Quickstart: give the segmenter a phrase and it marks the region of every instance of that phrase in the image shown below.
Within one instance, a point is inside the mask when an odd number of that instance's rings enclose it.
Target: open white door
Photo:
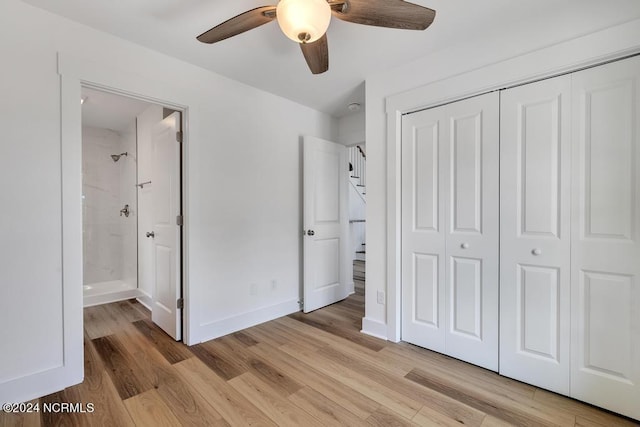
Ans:
[[[304,193],[303,198],[304,269],[303,306],[304,312],[309,312],[344,299],[353,291],[353,281],[349,279],[349,270],[350,259],[348,251],[348,164],[346,147],[335,143],[312,137],[304,137],[303,168]]]
[[[154,287],[152,298],[152,321],[162,328],[166,333],[177,340],[181,340],[181,244],[181,211],[180,190],[181,186],[180,175],[180,113],[175,112],[154,127],[152,137],[152,180],[153,232],[146,235],[153,238],[153,255],[155,267]]]

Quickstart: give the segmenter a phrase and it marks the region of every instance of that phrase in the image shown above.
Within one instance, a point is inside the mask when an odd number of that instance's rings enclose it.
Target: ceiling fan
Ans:
[[[344,21],[360,24],[401,29],[424,30],[433,22],[435,15],[434,10],[401,0],[280,0],[276,6],[263,6],[242,13],[210,29],[197,37],[200,42],[211,44],[226,39],[257,27],[276,19],[282,31],[292,40],[299,43],[307,64],[313,74],[319,74],[329,70],[328,47],[326,32],[332,15]]]

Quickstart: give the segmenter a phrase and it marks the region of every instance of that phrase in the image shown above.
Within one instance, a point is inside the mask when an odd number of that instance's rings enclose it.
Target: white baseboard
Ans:
[[[387,324],[366,317],[362,319],[362,328],[361,332],[368,335],[378,338],[382,339],[387,340]]]
[[[88,307],[121,301],[139,297],[140,293],[139,290],[134,288],[135,289],[114,292],[109,294],[86,296],[83,297],[83,306]]]
[[[147,294],[145,291],[139,290],[140,294],[137,299],[139,303],[143,305],[145,307],[150,311],[152,310],[152,299],[151,295]]]
[[[198,334],[199,338],[198,342],[202,342],[217,338],[244,329],[300,311],[300,307],[297,298],[285,302],[244,313],[209,323],[200,325],[200,329]]]
[[[348,296],[349,295],[351,295],[355,293],[355,283],[352,279],[347,285]]]
[[[71,387],[82,382],[84,378],[84,371],[74,372],[73,367],[67,366],[58,366],[38,372],[33,372],[18,378],[7,381],[0,384],[0,405],[7,403],[16,403],[25,402],[60,391],[67,387]]]

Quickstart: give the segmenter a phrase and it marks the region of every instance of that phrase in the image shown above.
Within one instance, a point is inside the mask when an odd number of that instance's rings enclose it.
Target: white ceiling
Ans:
[[[485,38],[510,37],[511,33],[540,35],[540,44],[549,43],[546,33],[570,38],[640,17],[640,0],[413,0],[413,2],[437,10],[433,26],[422,32],[371,27],[344,22],[333,18],[328,33],[330,64],[328,72],[317,76],[311,74],[297,45],[281,33],[277,24],[273,22],[213,45],[202,44],[194,38],[204,31],[242,12],[262,5],[275,4],[276,0],[132,0],[109,1],[88,0],[22,0],[28,3],[87,25],[208,69],[231,78],[339,117],[348,113],[346,106],[351,102],[364,103],[364,82],[367,76],[420,58],[438,50]]]
[[[112,130],[120,132],[126,130],[133,122],[138,115],[151,105],[146,102],[131,98],[113,94],[88,88],[82,88],[81,96],[85,100],[82,106],[82,122],[83,126],[87,126]]]

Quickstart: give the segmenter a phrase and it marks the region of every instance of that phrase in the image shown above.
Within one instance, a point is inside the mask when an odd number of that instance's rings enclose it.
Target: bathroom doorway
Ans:
[[[181,205],[181,113],[153,103],[82,86],[82,197],[83,237],[83,301],[85,307],[135,298],[152,311],[152,318],[175,339],[181,339],[181,260],[180,249],[182,220]],[[167,122],[172,126],[167,143]],[[165,230],[162,239],[158,235],[158,229]],[[168,301],[159,301],[160,295],[164,295]],[[174,187],[168,188],[166,182],[171,182]]]

